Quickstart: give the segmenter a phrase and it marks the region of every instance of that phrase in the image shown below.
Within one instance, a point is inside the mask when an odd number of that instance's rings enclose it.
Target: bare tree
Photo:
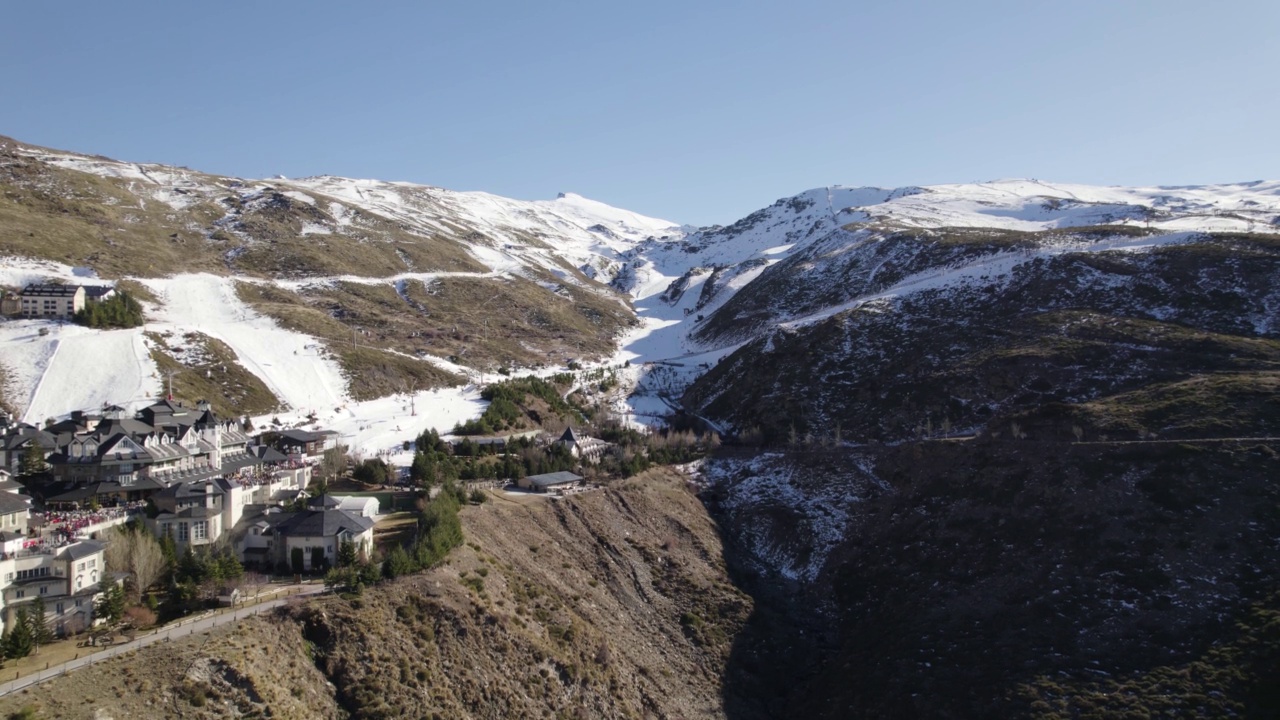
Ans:
[[[167,562],[159,543],[150,533],[130,530],[117,526],[111,530],[104,556],[108,571],[130,574],[132,580],[133,592],[139,597],[164,574]]]
[[[159,542],[149,533],[140,532],[135,534],[134,545],[130,565],[139,594],[143,593],[160,579],[166,571],[167,561]]]
[[[131,538],[133,534],[118,525],[109,531],[106,538],[107,544],[104,553],[104,559],[107,571],[121,573],[130,573]]]
[[[251,596],[255,598],[259,595],[261,588],[267,584],[269,580],[266,576],[261,573],[255,572],[246,572],[241,579],[241,586],[242,590],[246,596]]]

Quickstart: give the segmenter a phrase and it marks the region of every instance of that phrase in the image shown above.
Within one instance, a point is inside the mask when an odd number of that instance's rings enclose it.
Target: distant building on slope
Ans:
[[[21,314],[25,317],[48,318],[69,318],[84,308],[87,296],[83,287],[76,285],[44,284],[31,284],[24,288],[21,298]]]
[[[517,482],[518,487],[536,492],[546,492],[560,494],[567,490],[581,485],[583,478],[571,472],[561,471],[557,472],[521,477]]]
[[[594,463],[599,461],[612,445],[606,441],[578,434],[570,425],[554,444],[566,448],[572,456],[585,462]]]
[[[20,314],[22,310],[21,296],[15,293],[9,292],[4,294],[0,301],[0,314],[7,316],[15,316]]]
[[[85,293],[85,298],[87,302],[102,302],[114,297],[116,293],[116,289],[111,286],[83,286]]]

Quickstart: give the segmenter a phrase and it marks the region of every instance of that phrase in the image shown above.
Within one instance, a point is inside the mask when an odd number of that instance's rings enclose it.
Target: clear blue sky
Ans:
[[[1180,184],[1275,179],[1280,172],[1280,1],[1198,2],[1179,0],[1050,2],[794,0],[787,2],[560,2],[122,2],[12,2],[0,14],[0,134],[46,146],[248,177],[327,174],[411,181],[531,199],[572,191],[636,211],[691,224],[728,223],[781,197],[826,184],[895,186],[1021,177],[1105,184]]]

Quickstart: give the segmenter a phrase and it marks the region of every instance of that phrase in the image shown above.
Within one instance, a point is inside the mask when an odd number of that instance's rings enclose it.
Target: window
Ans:
[[[17,581],[34,578],[43,577],[50,575],[50,568],[46,566],[17,571]]]
[[[77,564],[76,568],[77,572],[83,572],[86,568],[86,564],[85,562],[81,562]]]
[[[178,541],[185,542],[189,540],[189,528],[187,523],[183,522],[178,523]]]
[[[198,540],[205,540],[207,536],[207,521],[199,521],[194,523],[192,528],[193,532],[193,539]]]
[[[64,603],[60,602],[55,604],[55,612],[60,615],[64,613],[65,609]]]
[[[44,595],[48,594],[48,586],[46,585],[41,585],[39,589],[39,591],[40,595]]]
[[[161,524],[161,536],[166,537],[173,538],[173,532],[172,523],[166,522]]]
[[[90,559],[87,563],[88,568],[92,568],[91,569],[96,567],[96,558],[92,559]]]
[[[82,605],[83,599],[78,598],[74,600],[75,604],[75,607],[81,607]]]
[[[6,573],[5,580],[7,582],[12,582],[14,579],[14,573],[10,572],[11,573]]]
[[[25,597],[25,590],[17,590],[16,593],[16,598],[20,599]]]

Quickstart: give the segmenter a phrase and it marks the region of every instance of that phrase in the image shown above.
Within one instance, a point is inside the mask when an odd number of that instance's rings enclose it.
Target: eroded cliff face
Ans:
[[[734,638],[753,609],[751,599],[730,584],[717,528],[680,473],[660,469],[602,490],[563,500],[538,499],[524,504],[498,499],[462,512],[467,543],[432,571],[369,589],[357,598],[322,597],[205,637],[159,645],[32,689],[28,694],[0,699],[0,713],[31,705],[45,717],[76,718],[123,717],[472,718],[723,718],[722,681]]]
[[[435,571],[369,592],[357,602],[331,598],[301,608],[290,617],[315,646],[317,663],[338,688],[339,701],[357,718],[436,716],[446,718],[580,717],[587,718],[668,717],[721,718],[721,679],[731,640],[751,610],[751,601],[728,582],[716,527],[680,475],[659,471],[566,500],[539,500],[521,505],[501,499],[463,513],[468,542]]]
[[[743,457],[723,457],[708,466],[711,506],[723,526],[736,577],[757,602],[729,660],[725,694],[729,716],[739,720],[763,718],[1120,716],[1130,711],[1208,716],[1270,716],[1280,704],[1272,688],[1280,657],[1264,648],[1276,631],[1277,601],[1280,454],[1273,441],[1135,441],[1080,443],[987,438],[836,449],[800,449]]]

